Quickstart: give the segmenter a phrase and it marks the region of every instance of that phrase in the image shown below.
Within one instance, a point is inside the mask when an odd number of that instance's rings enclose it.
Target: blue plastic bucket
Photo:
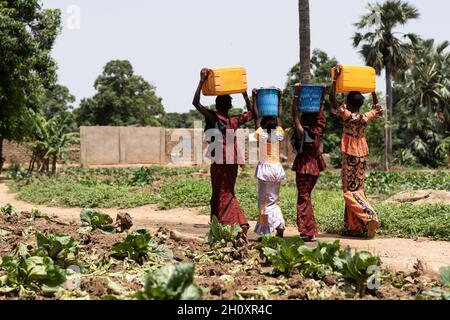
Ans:
[[[281,91],[276,88],[262,88],[258,90],[257,99],[257,104],[259,115],[262,117],[278,116],[278,108],[279,96]]]
[[[319,113],[320,111],[322,98],[324,89],[323,85],[302,85],[300,96],[298,102],[298,108],[299,112],[304,113]],[[295,86],[293,86],[293,92],[295,92]]]

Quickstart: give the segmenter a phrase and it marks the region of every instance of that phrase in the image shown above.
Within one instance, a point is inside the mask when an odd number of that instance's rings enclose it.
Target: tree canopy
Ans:
[[[415,46],[413,63],[406,72],[405,71],[394,86],[397,98],[396,105],[397,111],[394,116],[395,122],[395,146],[398,151],[397,156],[403,164],[419,163],[435,167],[442,165],[449,150],[450,134],[450,71],[449,67],[450,63],[449,43],[435,44],[434,40],[419,40]]]
[[[94,86],[97,92],[92,98],[82,100],[79,109],[75,110],[75,113],[78,125],[109,125],[116,126],[139,125],[143,126],[150,125],[160,125],[158,119],[164,112],[161,98],[157,97],[155,93],[156,88],[141,77],[135,74],[132,66],[130,62],[126,60],[115,60],[107,63],[103,70],[103,72],[97,79]]]
[[[45,9],[41,7],[40,1],[36,0],[21,1],[17,0],[0,1],[0,131],[0,170],[3,164],[2,147],[4,139],[20,142],[30,133],[31,128],[25,115],[28,108],[35,109],[39,108],[45,89],[56,82],[56,63],[51,56],[51,49],[60,30],[61,22],[61,15],[59,10]]]
[[[353,37],[353,44],[354,48],[360,47],[360,53],[365,60],[367,65],[374,67],[379,75],[384,68],[386,75],[386,104],[387,110],[386,114],[385,151],[385,162],[384,164],[386,171],[389,166],[389,162],[393,150],[392,135],[393,101],[393,88],[392,81],[410,65],[413,52],[412,47],[416,40],[417,36],[411,33],[403,34],[395,30],[399,27],[404,25],[411,20],[416,19],[420,16],[419,10],[404,0],[390,0],[383,3],[368,4],[366,14],[362,16],[358,22],[354,24],[357,30]]]

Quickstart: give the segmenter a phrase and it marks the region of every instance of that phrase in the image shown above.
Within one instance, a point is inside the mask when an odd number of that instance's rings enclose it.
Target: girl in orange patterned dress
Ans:
[[[366,113],[359,113],[360,109],[364,103],[364,96],[359,92],[350,92],[347,97],[346,103],[339,103],[336,99],[336,82],[340,75],[340,70],[336,67],[335,77],[330,95],[333,111],[337,115],[342,118],[344,126],[343,134],[341,144],[341,150],[343,154],[342,175],[345,204],[345,227],[347,235],[362,237],[373,238],[377,229],[379,228],[379,221],[375,211],[368,201],[365,194],[364,185],[366,165],[366,157],[370,154],[365,136],[365,132],[369,122],[378,118],[382,117],[383,112],[382,108],[378,103],[376,93],[372,94],[374,102],[372,110]]]

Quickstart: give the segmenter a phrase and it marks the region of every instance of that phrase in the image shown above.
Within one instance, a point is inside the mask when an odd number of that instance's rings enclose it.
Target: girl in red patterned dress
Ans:
[[[321,172],[325,170],[326,166],[322,156],[321,145],[321,140],[326,124],[326,118],[323,111],[323,102],[319,113],[304,113],[299,118],[298,109],[298,101],[301,90],[301,86],[296,84],[292,110],[292,114],[295,126],[294,139],[294,148],[297,153],[292,170],[296,173],[296,183],[298,191],[297,210],[297,225],[300,236],[304,241],[309,242],[313,240],[318,231],[311,200],[311,195]]]
[[[204,116],[208,127],[218,129],[222,135],[221,138],[223,158],[212,153],[211,175],[212,195],[210,202],[211,208],[211,217],[216,216],[218,220],[221,224],[233,226],[240,225],[245,235],[250,227],[246,217],[235,195],[235,185],[238,172],[239,164],[243,164],[234,139],[234,154],[226,154],[227,149],[227,130],[236,130],[241,126],[246,123],[253,120],[254,114],[252,111],[252,105],[246,92],[243,95],[247,106],[248,112],[235,116],[230,116],[228,113],[232,106],[232,99],[230,95],[218,96],[216,100],[216,112],[210,110],[204,107],[200,102],[201,91],[209,73],[208,69],[201,70],[201,78],[193,100],[193,104],[200,113]]]

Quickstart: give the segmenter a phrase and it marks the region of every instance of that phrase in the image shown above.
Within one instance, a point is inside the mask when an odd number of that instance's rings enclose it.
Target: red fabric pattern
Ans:
[[[296,181],[298,193],[297,210],[297,222],[298,230],[302,236],[313,236],[319,233],[317,227],[311,200],[311,194],[318,180],[318,176],[311,175],[307,174],[301,174],[297,173],[296,177]]]
[[[225,164],[221,165],[217,164],[211,164],[211,173],[212,195],[210,203],[211,207],[211,216],[216,216],[221,224],[233,226],[237,224],[242,226],[244,225],[248,225],[248,221],[235,195],[234,189],[238,172],[238,165],[231,165]]]
[[[318,116],[318,122],[316,127],[311,130],[315,137],[314,143],[305,145],[302,153],[297,155],[293,165],[292,170],[300,174],[310,175],[317,176],[326,169],[326,165],[324,160],[320,149],[321,143],[321,139],[326,126],[326,118],[322,110]]]
[[[214,112],[214,113],[218,120],[225,124],[227,130],[232,130],[236,131],[239,127],[254,119],[254,114],[250,111],[245,113],[233,116],[227,117],[218,112]],[[236,137],[234,140],[234,161],[231,163],[227,162],[226,149],[226,132],[222,132],[222,141],[223,159],[223,163],[230,164],[243,164],[243,159],[240,158],[241,156],[237,148]],[[213,151],[212,157],[215,156]]]
[[[319,176],[320,172],[324,171],[326,169],[326,165],[322,155],[316,156],[300,154],[296,156],[292,170],[300,174],[304,174],[308,175]]]

